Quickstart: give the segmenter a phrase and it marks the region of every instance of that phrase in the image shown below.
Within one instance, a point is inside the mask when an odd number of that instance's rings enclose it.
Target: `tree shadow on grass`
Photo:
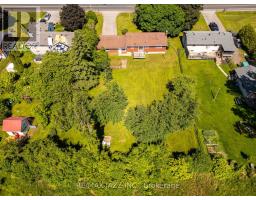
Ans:
[[[61,139],[58,135],[56,129],[52,129],[48,137],[51,140],[59,147],[57,148],[64,149],[68,149],[70,147],[76,149],[77,151],[81,149],[82,147],[82,145],[78,144],[73,144],[67,141],[67,139]]]

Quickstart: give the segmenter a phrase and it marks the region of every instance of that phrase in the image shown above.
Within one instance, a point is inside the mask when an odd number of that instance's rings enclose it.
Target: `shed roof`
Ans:
[[[23,131],[24,128],[27,128],[22,126],[24,120],[28,120],[27,119],[26,117],[10,117],[3,120],[3,128],[2,126],[3,131],[11,131],[9,132],[18,131]]]
[[[235,51],[236,49],[233,38],[232,33],[228,32],[210,31],[185,31],[184,34],[186,38],[186,45],[197,45],[195,46],[204,45],[221,45],[224,51]]]

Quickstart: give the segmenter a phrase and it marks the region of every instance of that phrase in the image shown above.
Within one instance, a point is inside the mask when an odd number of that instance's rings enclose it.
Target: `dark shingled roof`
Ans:
[[[194,46],[205,45],[221,45],[224,51],[230,51],[232,52],[236,50],[232,33],[228,32],[208,31],[185,31],[184,34],[186,38],[186,45],[191,46],[196,45]]]
[[[256,92],[256,67],[255,67],[251,65],[248,67],[239,67],[235,69],[235,71],[239,79],[242,83],[243,87],[247,92],[248,93]]]

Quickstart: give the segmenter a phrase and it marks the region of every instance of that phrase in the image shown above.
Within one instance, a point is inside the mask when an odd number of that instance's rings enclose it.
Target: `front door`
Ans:
[[[139,46],[138,49],[139,52],[144,52],[144,46]]]

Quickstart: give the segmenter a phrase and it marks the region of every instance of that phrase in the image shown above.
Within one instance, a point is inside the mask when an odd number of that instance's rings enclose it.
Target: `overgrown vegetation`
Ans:
[[[248,24],[248,25],[243,26],[238,33],[241,40],[243,46],[250,56],[255,54],[256,57],[256,32],[252,26],[253,25]]]
[[[169,132],[174,132],[178,130],[187,128],[190,125],[196,114],[196,103],[193,94],[193,90],[191,89],[193,82],[192,80],[186,77],[180,77],[167,84],[168,92],[164,97],[162,101],[155,101],[146,107],[142,106],[137,106],[134,108],[130,108],[127,114],[126,122],[126,126],[135,134],[139,142],[150,143],[161,142]]]
[[[14,141],[8,141],[0,135],[0,195],[169,195],[256,195],[255,170],[247,163],[255,161],[255,142],[235,133],[233,124],[237,119],[231,109],[233,105],[233,95],[226,91],[226,80],[211,61],[194,61],[186,60],[184,52],[180,50],[180,57],[183,67],[183,77],[181,75],[175,50],[182,49],[179,38],[169,39],[174,49],[170,48],[166,55],[150,55],[144,60],[134,60],[128,58],[128,68],[110,71],[108,55],[103,51],[96,51],[98,37],[90,19],[81,30],[76,30],[72,48],[66,53],[49,53],[44,56],[41,64],[32,63],[33,55],[27,52],[23,55],[13,54],[14,58],[19,58],[24,69],[16,73],[8,73],[4,70],[0,72],[0,95],[11,103],[13,113],[33,117],[38,130],[31,138]],[[217,156],[210,157],[205,150],[201,133],[194,125],[205,130],[214,129],[219,133],[219,140],[225,145],[230,161]],[[101,147],[102,135],[110,135],[112,139],[110,149]],[[249,155],[246,161],[241,160],[240,150]],[[91,95],[91,91],[101,87],[96,94]],[[133,137],[127,127],[134,133]],[[29,100],[22,96],[30,96]]]

